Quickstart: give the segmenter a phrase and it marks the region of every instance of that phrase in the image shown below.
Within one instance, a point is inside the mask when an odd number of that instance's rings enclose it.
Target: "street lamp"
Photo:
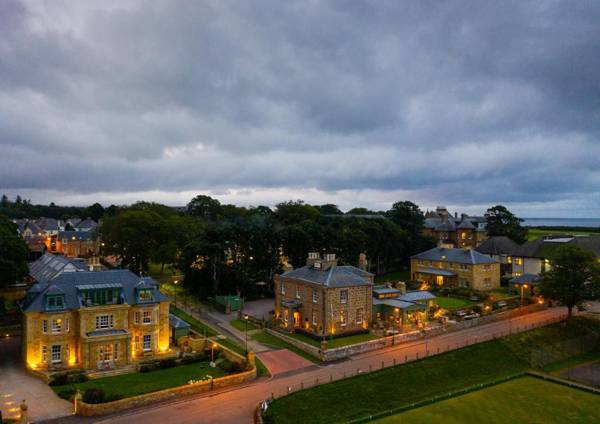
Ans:
[[[214,368],[216,365],[214,361],[214,348],[215,350],[217,348],[217,344],[213,342],[211,345],[211,359],[210,366]]]
[[[245,350],[246,356],[248,353],[248,319],[249,319],[248,315],[244,315],[245,327]]]
[[[175,290],[174,289],[175,295],[175,305],[177,308],[177,292],[178,284],[178,280],[174,280]]]

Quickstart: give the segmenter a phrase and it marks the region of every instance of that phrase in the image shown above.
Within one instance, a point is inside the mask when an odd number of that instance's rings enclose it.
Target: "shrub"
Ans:
[[[176,366],[177,364],[174,358],[165,358],[167,359],[163,359],[158,363],[158,367],[161,369],[171,368]]]
[[[87,403],[94,404],[101,403],[105,401],[105,394],[103,390],[99,388],[89,388],[84,391],[82,396],[82,400]]]
[[[224,371],[228,373],[238,373],[246,370],[248,366],[248,365],[247,361],[242,361],[241,363],[232,361],[228,359],[224,359],[218,363],[218,366]]]
[[[59,373],[61,374],[56,374],[52,376],[52,380],[48,385],[55,386],[65,385],[69,383],[69,377],[67,373]]]
[[[71,401],[74,396],[76,392],[76,389],[72,387],[68,387],[64,389],[57,392],[58,396],[66,400]]]
[[[83,372],[73,372],[75,373],[70,373],[68,376],[68,382],[71,383],[81,383],[89,380],[88,379],[87,375]]]
[[[143,364],[145,365],[140,365],[139,372],[142,373],[146,373],[155,370],[155,368],[153,365],[149,364]]]
[[[186,355],[181,358],[181,363],[183,364],[187,364],[206,361],[208,360],[209,356],[203,353],[200,353],[196,354]]]

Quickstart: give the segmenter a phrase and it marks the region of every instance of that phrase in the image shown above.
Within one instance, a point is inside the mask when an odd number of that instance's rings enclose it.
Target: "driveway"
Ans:
[[[279,349],[270,351],[258,353],[257,355],[273,376],[291,371],[305,368],[315,366],[312,362],[286,349]]]
[[[0,406],[3,418],[19,418],[19,406],[24,399],[27,403],[30,420],[33,422],[71,415],[73,411],[73,407],[71,403],[56,396],[52,389],[41,380],[31,375],[26,371],[21,359],[21,338],[16,336],[8,338],[0,338]]]

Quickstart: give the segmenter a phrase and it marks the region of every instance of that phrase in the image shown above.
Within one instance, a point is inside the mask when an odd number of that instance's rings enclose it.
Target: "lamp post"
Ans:
[[[248,319],[249,319],[248,315],[244,315],[245,327],[245,350],[246,356],[248,353]]]
[[[215,350],[217,346],[216,343],[213,342],[211,345],[211,359],[210,366],[214,368],[216,365],[214,361],[214,348]]]
[[[178,280],[174,280],[175,290],[174,289],[175,295],[175,305],[177,308],[177,294],[178,284]]]

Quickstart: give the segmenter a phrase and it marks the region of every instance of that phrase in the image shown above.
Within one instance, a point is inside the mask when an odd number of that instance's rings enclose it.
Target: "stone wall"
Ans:
[[[294,338],[285,335],[280,332],[273,330],[269,329],[265,329],[265,331],[274,336],[312,355],[317,358],[321,358],[321,352],[323,352],[319,348],[300,341]]]
[[[181,386],[110,402],[99,404],[88,404],[76,398],[75,410],[77,415],[89,417],[106,415],[132,408],[172,399],[177,399],[184,396],[202,393],[247,382],[256,378],[256,366],[249,371],[191,384]]]

